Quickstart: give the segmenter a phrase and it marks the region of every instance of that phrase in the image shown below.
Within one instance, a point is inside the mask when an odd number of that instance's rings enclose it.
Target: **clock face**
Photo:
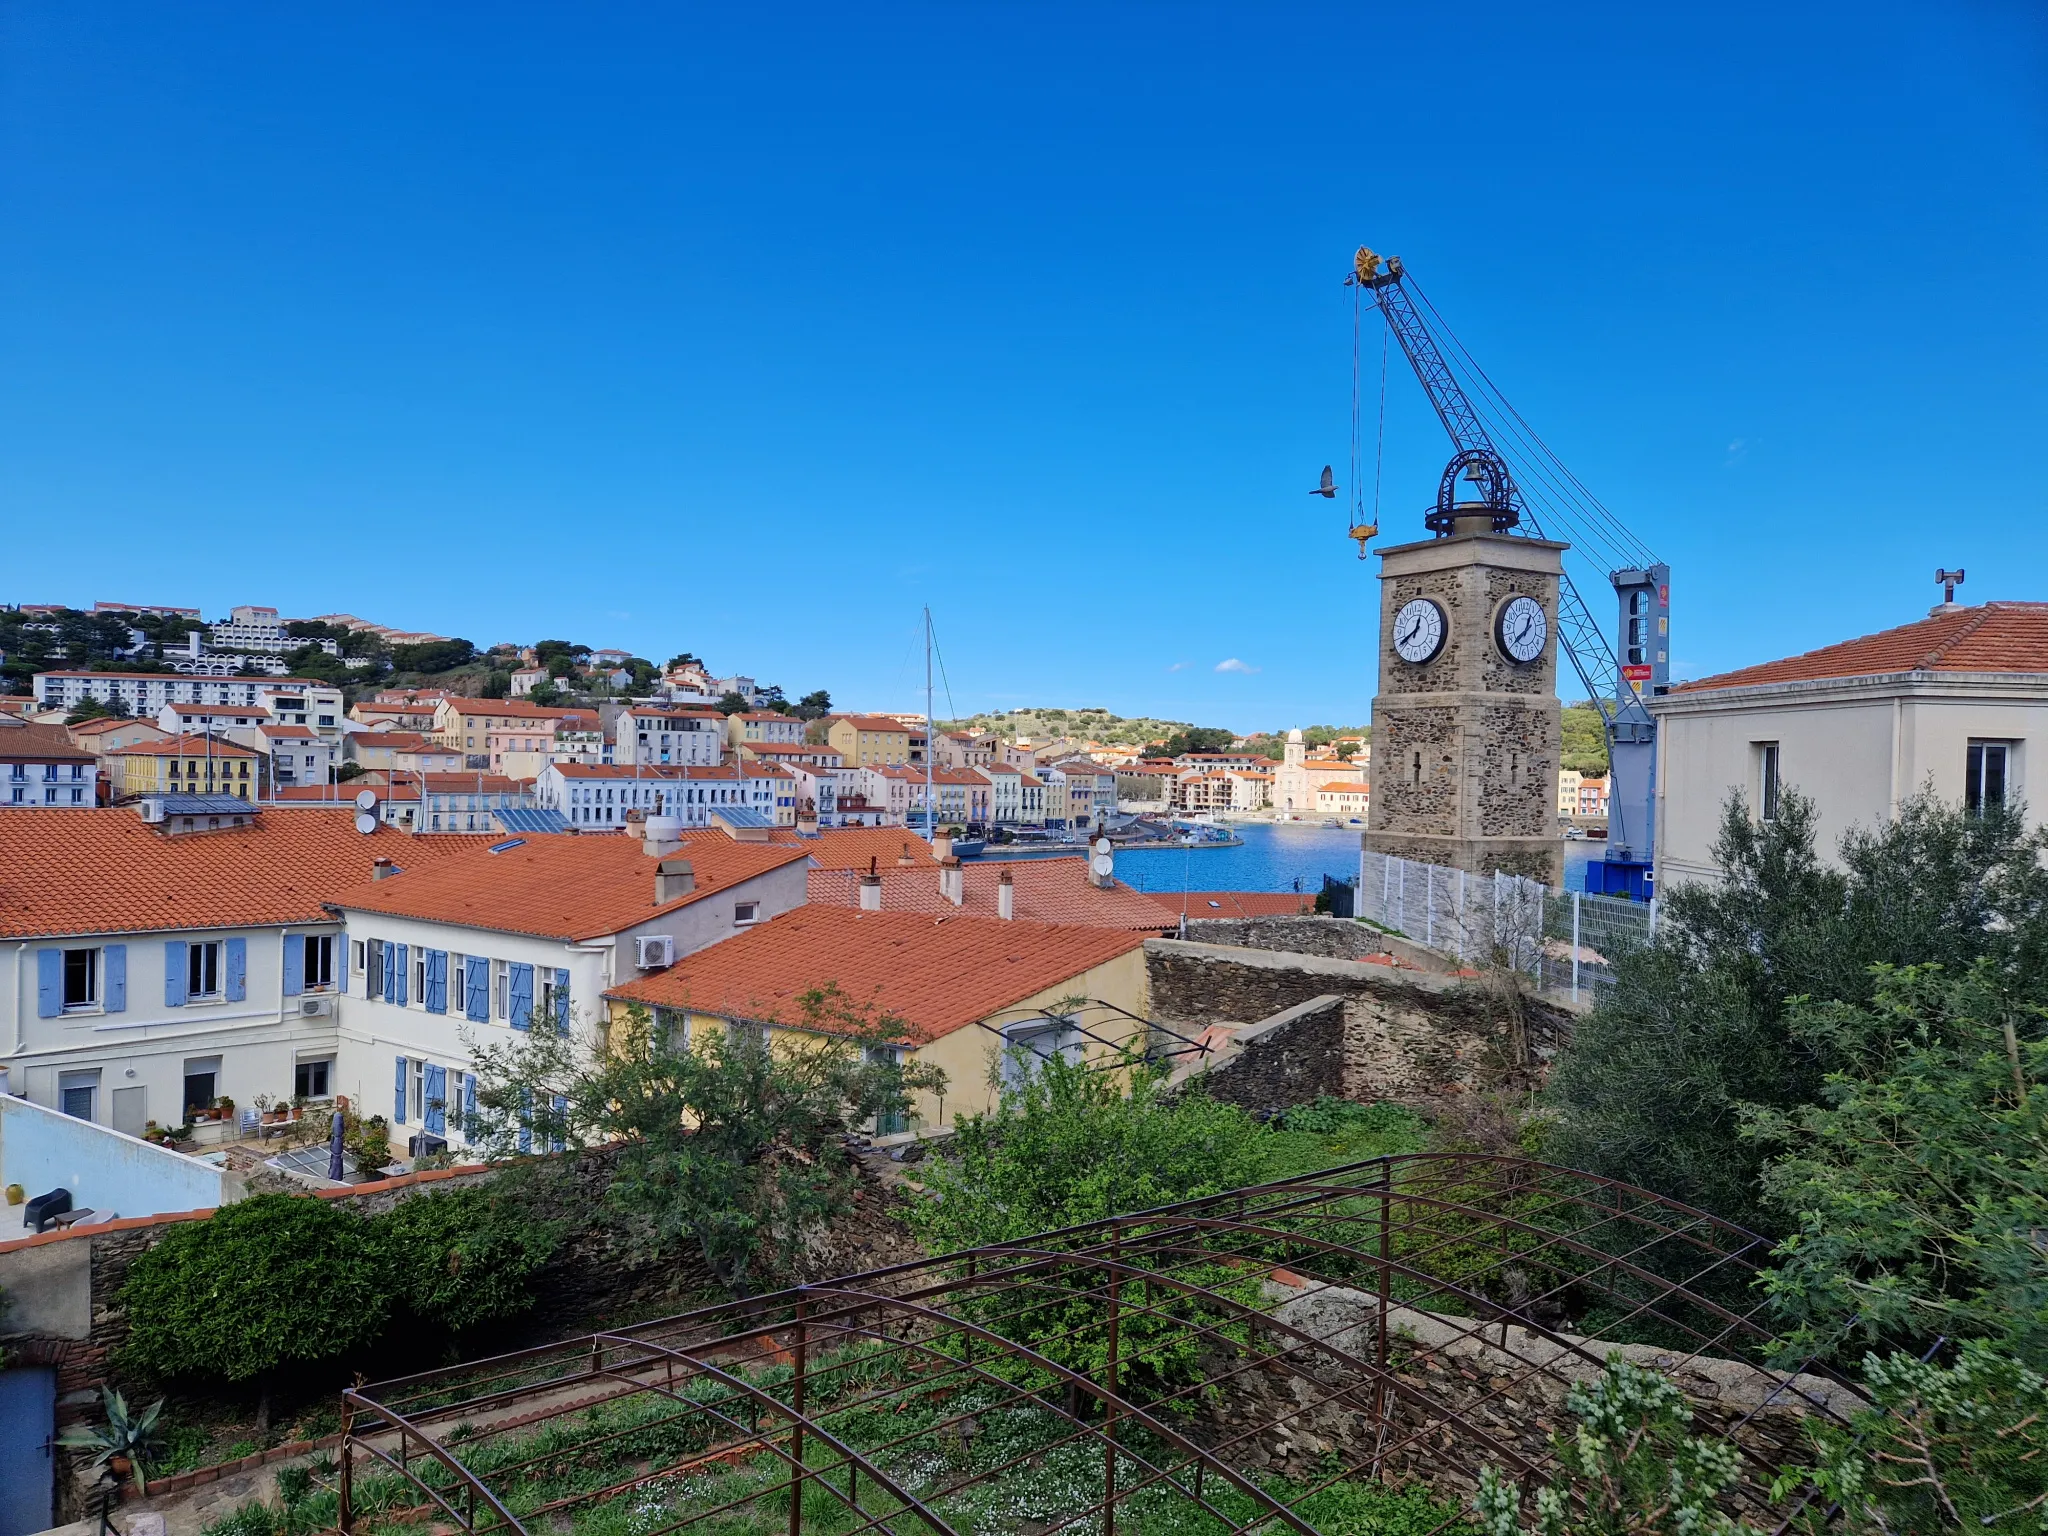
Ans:
[[[1542,605],[1535,599],[1525,595],[1512,597],[1500,608],[1496,626],[1496,638],[1500,650],[1510,661],[1527,664],[1541,657],[1547,639],[1548,621]]]
[[[1416,598],[1402,605],[1395,615],[1393,639],[1397,655],[1406,662],[1418,665],[1428,662],[1442,650],[1447,628],[1445,616],[1441,606],[1426,598]]]

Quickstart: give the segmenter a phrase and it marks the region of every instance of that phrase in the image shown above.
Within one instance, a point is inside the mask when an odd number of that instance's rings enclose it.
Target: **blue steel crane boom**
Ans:
[[[1609,573],[1621,607],[1619,656],[1566,571],[1561,577],[1558,604],[1559,639],[1574,670],[1601,717],[1610,762],[1609,835],[1605,858],[1588,869],[1588,890],[1638,897],[1649,895],[1653,860],[1656,726],[1642,699],[1668,686],[1669,566],[1647,560]],[[1400,257],[1384,259],[1361,246],[1348,281],[1368,292],[1418,379],[1456,451],[1440,485],[1437,507],[1424,521],[1439,537],[1450,534],[1459,475],[1478,486],[1483,500],[1493,508],[1497,533],[1524,526],[1537,538],[1548,536],[1403,282],[1404,270]]]

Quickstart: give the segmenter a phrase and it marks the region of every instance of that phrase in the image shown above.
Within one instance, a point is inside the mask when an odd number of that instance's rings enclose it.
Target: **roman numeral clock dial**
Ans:
[[[1393,631],[1394,650],[1401,659],[1413,665],[1426,664],[1442,650],[1447,631],[1445,613],[1438,604],[1428,598],[1415,598],[1402,605],[1395,615]]]

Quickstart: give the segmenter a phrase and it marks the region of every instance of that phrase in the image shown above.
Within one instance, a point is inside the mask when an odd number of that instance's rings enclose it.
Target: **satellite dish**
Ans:
[[[365,788],[356,794],[355,803],[359,809],[366,812],[374,809],[377,803],[377,797],[373,790]]]
[[[1106,877],[1112,874],[1114,869],[1114,860],[1108,853],[1095,853],[1090,860],[1090,868],[1096,876]]]
[[[366,835],[373,833],[377,829],[378,823],[377,818],[368,811],[359,811],[354,818],[355,829],[360,833]]]
[[[1093,846],[1095,854],[1107,856],[1113,852],[1111,841],[1106,837],[1100,837],[1095,840]]]

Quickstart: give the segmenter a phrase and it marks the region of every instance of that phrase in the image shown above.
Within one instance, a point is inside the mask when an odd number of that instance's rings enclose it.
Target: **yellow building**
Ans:
[[[906,766],[913,762],[912,739],[914,734],[921,740],[924,734],[921,728],[915,731],[900,721],[885,716],[841,715],[828,718],[826,742],[841,754],[849,767]]]
[[[116,799],[167,793],[206,794],[233,794],[249,800],[263,793],[258,753],[218,737],[183,735],[139,742],[107,752],[104,758]]]
[[[906,1123],[875,1125],[876,1134],[925,1131],[950,1125],[952,1116],[995,1108],[1001,1082],[1031,1072],[1040,1058],[1056,1050],[1071,1059],[1104,1058],[1117,1046],[1142,1047],[1147,991],[1143,946],[1147,932],[958,915],[937,923],[927,914],[806,905],[606,993],[615,1022],[636,1006],[654,1010],[660,1024],[689,1036],[739,1025],[767,1029],[770,1041],[807,1035],[799,995],[834,983],[851,1003],[903,1021],[902,1060],[937,1067],[947,1075],[944,1091],[918,1094]]]

